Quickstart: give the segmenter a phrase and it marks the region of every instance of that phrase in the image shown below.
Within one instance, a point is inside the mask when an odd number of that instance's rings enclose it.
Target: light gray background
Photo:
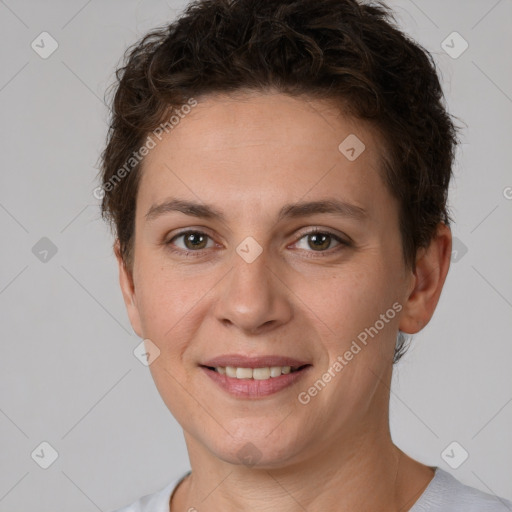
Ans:
[[[0,91],[2,162],[0,197],[1,260],[0,269],[0,303],[3,351],[0,360],[0,511],[109,511],[160,488],[190,468],[181,430],[160,398],[148,371],[132,354],[140,340],[131,329],[119,289],[111,236],[99,216],[99,202],[91,195],[96,183],[98,157],[104,144],[108,111],[101,100],[126,47],[152,28],[174,18],[186,3],[169,0],[51,1],[0,1],[0,36],[1,42]],[[512,339],[512,244],[511,229],[512,201],[511,144],[512,89],[510,64],[512,0],[392,1],[403,28],[434,54],[442,74],[449,109],[467,124],[458,156],[451,196],[455,235],[468,250],[453,263],[436,314],[428,326],[416,337],[408,354],[396,369],[391,404],[392,433],[397,444],[415,458],[444,468],[469,485],[512,499]],[[48,31],[60,46],[48,59],[42,59],[30,46],[42,31]],[[457,60],[447,56],[440,43],[457,30],[470,46]],[[440,455],[455,440],[470,454],[458,469],[451,469]],[[47,469],[42,469],[30,455],[45,440],[58,452],[58,459]],[[59,251],[45,263],[37,259],[31,248],[43,237],[48,237]]]

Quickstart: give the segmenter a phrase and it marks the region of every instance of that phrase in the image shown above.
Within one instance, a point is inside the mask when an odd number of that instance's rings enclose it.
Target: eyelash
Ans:
[[[318,234],[323,234],[329,236],[341,245],[334,248],[334,250],[330,249],[323,251],[304,251],[311,253],[311,252],[319,254],[319,256],[307,256],[312,258],[321,257],[323,253],[329,255],[344,247],[350,247],[352,244],[329,230],[324,230],[316,228],[301,234],[296,243],[308,236]],[[187,230],[179,233],[174,236],[168,241],[163,243],[170,251],[185,257],[201,257],[205,251],[209,249],[191,250],[177,249],[173,248],[172,244],[176,239],[184,236],[190,234],[204,235],[211,239],[211,238],[207,233],[196,230]]]

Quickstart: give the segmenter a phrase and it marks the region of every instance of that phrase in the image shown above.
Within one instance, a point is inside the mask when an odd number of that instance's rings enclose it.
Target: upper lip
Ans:
[[[309,364],[308,362],[289,357],[276,355],[271,355],[252,357],[236,354],[226,354],[208,360],[201,364],[203,366],[214,367],[224,367],[229,366],[233,367],[254,368],[259,368],[277,366],[288,366],[297,368]]]

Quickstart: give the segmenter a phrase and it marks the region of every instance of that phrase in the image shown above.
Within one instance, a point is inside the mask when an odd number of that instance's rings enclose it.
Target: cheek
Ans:
[[[169,361],[179,361],[178,355],[182,354],[191,340],[196,336],[196,331],[201,327],[201,321],[211,307],[211,300],[215,292],[215,286],[221,277],[215,272],[206,270],[199,272],[193,269],[193,264],[190,268],[167,264],[154,258],[149,258],[144,261],[140,260],[141,264],[139,268],[137,296],[138,306],[144,336],[152,340],[163,353],[173,354]]]
[[[159,266],[143,265],[140,270],[137,293],[138,306],[144,333],[146,337],[155,339],[157,344],[162,343],[167,336],[172,336],[173,332],[191,308],[197,293],[193,291],[193,286],[186,286],[189,284],[178,278],[176,274],[164,269]]]
[[[364,268],[340,268],[339,272],[322,280],[301,284],[304,290],[302,295],[309,298],[305,301],[314,311],[318,312],[319,318],[324,319],[335,332],[349,334],[348,330],[352,328],[363,327],[366,322],[379,314],[386,303],[387,288],[383,277],[375,268],[368,267]]]
[[[301,290],[297,295],[307,298],[304,302],[307,308],[314,312],[313,320],[324,334],[324,344],[331,362],[349,350],[354,340],[358,340],[361,350],[354,359],[369,361],[378,359],[386,362],[393,350],[398,324],[397,299],[399,295],[396,287],[400,285],[398,273],[390,265],[386,265],[383,260],[373,259],[363,264],[363,262],[342,268],[337,272],[317,280],[305,280],[297,284]]]

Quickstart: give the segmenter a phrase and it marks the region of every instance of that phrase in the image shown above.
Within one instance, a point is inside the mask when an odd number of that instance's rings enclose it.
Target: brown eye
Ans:
[[[328,249],[333,238],[329,234],[323,233],[314,233],[307,235],[309,239],[308,245],[315,250],[319,250]]]
[[[188,231],[179,234],[172,238],[167,244],[170,245],[175,245],[180,248],[184,251],[197,251],[208,248],[207,244],[210,237],[206,234],[202,232],[196,231]],[[180,245],[175,243],[175,241],[183,238],[183,243],[184,247],[180,247]]]
[[[311,252],[326,252],[331,248],[334,241],[336,246],[347,246],[349,244],[336,235],[327,231],[313,230],[302,235],[302,236],[296,244],[298,248]]]
[[[207,236],[199,233],[194,232],[187,234],[184,238],[185,246],[190,249],[205,249],[206,245]]]

